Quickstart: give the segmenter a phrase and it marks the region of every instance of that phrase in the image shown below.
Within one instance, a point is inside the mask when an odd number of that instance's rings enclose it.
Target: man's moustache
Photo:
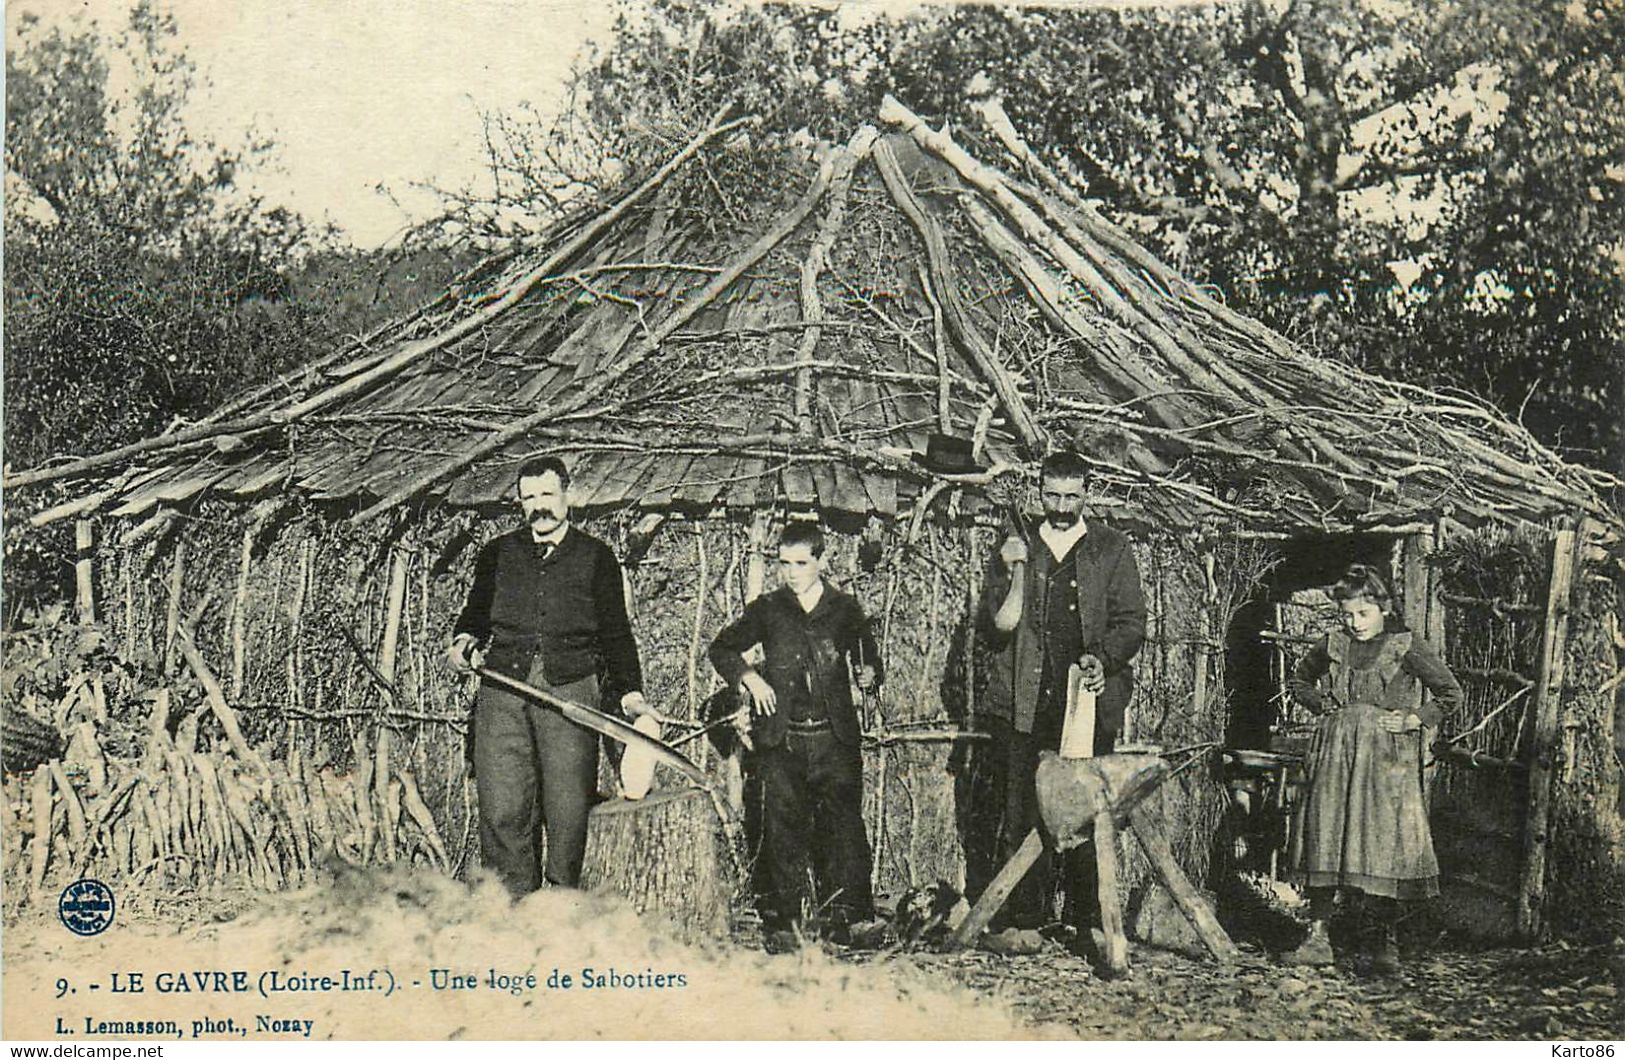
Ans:
[[[1071,513],[1047,512],[1045,520],[1057,529],[1067,530],[1077,523],[1079,516]]]

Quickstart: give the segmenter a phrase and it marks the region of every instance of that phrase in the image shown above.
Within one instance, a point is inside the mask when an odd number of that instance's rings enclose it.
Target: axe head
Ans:
[[[1079,845],[1092,835],[1092,824],[1097,814],[1110,811],[1117,822],[1125,820],[1129,812],[1155,789],[1168,774],[1168,764],[1156,755],[1115,754],[1083,759],[1063,759],[1051,750],[1040,754],[1036,778],[1038,805],[1042,822],[1056,849],[1065,850]]]

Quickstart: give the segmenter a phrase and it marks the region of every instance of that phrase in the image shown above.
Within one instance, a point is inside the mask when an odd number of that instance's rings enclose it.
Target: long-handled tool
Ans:
[[[709,779],[701,769],[665,742],[640,731],[633,726],[603,712],[559,697],[527,683],[482,666],[475,670],[483,679],[515,693],[537,701],[558,711],[568,720],[630,747],[641,748],[654,757],[657,762],[667,766],[706,790],[712,788]]]

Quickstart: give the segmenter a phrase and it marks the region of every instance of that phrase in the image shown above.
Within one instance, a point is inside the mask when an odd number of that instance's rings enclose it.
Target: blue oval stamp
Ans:
[[[83,878],[68,885],[60,895],[58,909],[60,921],[71,931],[83,937],[101,933],[113,922],[115,910],[115,900],[112,891],[101,881],[91,878]]]

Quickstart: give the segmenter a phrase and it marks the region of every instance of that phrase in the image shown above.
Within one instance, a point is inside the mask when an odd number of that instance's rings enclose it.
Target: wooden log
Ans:
[[[1124,928],[1120,895],[1117,841],[1117,829],[1111,813],[1102,812],[1095,816],[1093,825],[1099,906],[1104,944],[1102,954],[1106,972],[1113,977],[1126,974],[1129,968],[1128,946]]]
[[[683,939],[727,937],[729,908],[737,885],[726,850],[728,845],[709,795],[696,788],[665,789],[638,801],[615,799],[600,804],[591,811],[581,884],[585,889],[611,892],[627,898],[638,911],[666,919]]]
[[[1215,959],[1222,964],[1230,964],[1239,958],[1239,952],[1219,923],[1213,911],[1180,867],[1159,824],[1141,805],[1132,809],[1129,815],[1133,830],[1158,877]]]
[[[1092,831],[1089,826],[1094,817],[1109,808],[1118,824],[1126,823],[1129,811],[1150,795],[1169,774],[1167,763],[1157,755],[1113,754],[1085,759],[1063,759],[1052,751],[1041,752],[1035,780],[1041,820],[1058,850],[1066,850],[1092,840]]]
[[[1027,836],[1016,852],[996,874],[952,937],[952,944],[960,948],[972,945],[1003,906],[1014,890],[1042,853],[1043,843],[1039,830],[1035,828]]]
[[[1524,842],[1524,860],[1518,897],[1517,932],[1522,939],[1535,940],[1545,934],[1544,912],[1552,785],[1556,764],[1553,751],[1560,735],[1559,720],[1566,659],[1566,643],[1574,574],[1580,558],[1580,536],[1570,527],[1555,534],[1552,552],[1552,564],[1538,673],[1530,713],[1532,724],[1526,758],[1529,766],[1528,803]]]

